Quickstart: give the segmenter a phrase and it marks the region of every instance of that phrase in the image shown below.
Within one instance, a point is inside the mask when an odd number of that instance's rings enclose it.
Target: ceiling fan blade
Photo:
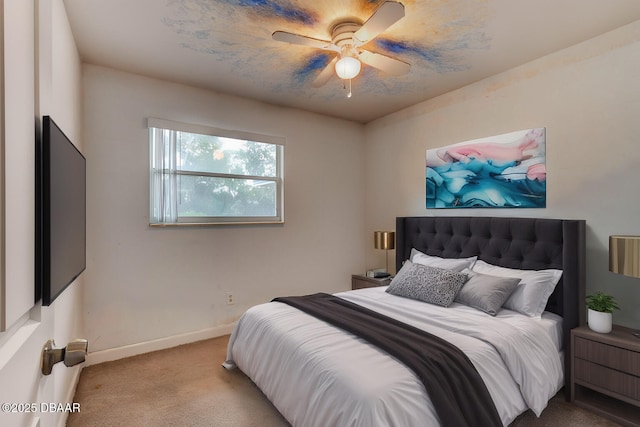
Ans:
[[[321,40],[296,34],[291,33],[282,31],[277,31],[272,34],[272,39],[278,41],[294,44],[339,52],[339,48],[329,41]]]
[[[363,24],[361,28],[356,31],[353,36],[355,46],[359,46],[368,42],[384,31],[399,20],[405,16],[403,4],[393,1],[386,1],[380,5],[369,19]]]
[[[359,58],[362,62],[383,72],[390,75],[402,75],[408,73],[411,67],[408,63],[384,55],[371,52],[365,50],[359,53]]]
[[[338,58],[334,57],[324,69],[320,73],[313,82],[312,85],[314,87],[320,87],[327,83],[327,82],[335,73],[335,65]]]

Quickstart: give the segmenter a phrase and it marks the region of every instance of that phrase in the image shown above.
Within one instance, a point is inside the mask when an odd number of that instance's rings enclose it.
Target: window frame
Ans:
[[[183,123],[164,119],[148,118],[147,125],[149,132],[149,171],[150,175],[149,186],[149,227],[156,227],[230,225],[284,224],[284,154],[285,138],[281,137],[193,124]],[[163,221],[162,215],[157,215],[153,212],[158,209],[156,197],[162,197],[161,210],[167,202],[164,188],[160,190],[154,188],[157,184],[158,173],[154,168],[154,157],[153,138],[154,129],[173,131],[228,138],[253,142],[271,144],[276,147],[276,176],[264,176],[242,175],[227,173],[180,170],[176,168],[172,173],[164,167],[160,177],[169,176],[175,176],[177,181],[182,176],[268,181],[276,182],[276,212],[274,216],[179,216],[176,209],[176,221]],[[175,145],[173,150],[178,150]],[[175,191],[179,191],[178,187]]]

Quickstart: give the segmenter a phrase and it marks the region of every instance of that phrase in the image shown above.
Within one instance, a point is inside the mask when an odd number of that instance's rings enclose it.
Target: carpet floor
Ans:
[[[173,426],[196,427],[288,427],[288,423],[271,404],[256,386],[239,370],[228,371],[221,367],[226,355],[226,349],[229,337],[225,336],[87,367],[82,371],[74,400],[80,404],[80,413],[70,413],[66,427],[154,427]],[[574,427],[605,427],[618,425],[566,402],[560,392],[552,400],[539,419],[529,411],[517,418],[510,427]]]

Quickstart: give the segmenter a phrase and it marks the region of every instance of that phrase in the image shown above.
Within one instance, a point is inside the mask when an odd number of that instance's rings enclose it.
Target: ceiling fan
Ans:
[[[336,52],[337,54],[320,73],[313,82],[313,87],[319,87],[323,85],[333,76],[334,72],[343,80],[351,80],[359,74],[362,63],[377,69],[389,75],[404,75],[410,70],[410,64],[388,56],[372,52],[360,47],[372,40],[377,36],[399,20],[404,17],[404,5],[394,1],[385,1],[378,7],[367,21],[362,24],[349,20],[340,21],[331,28],[331,41],[322,40],[305,36],[282,31],[276,31],[271,35],[274,40]]]

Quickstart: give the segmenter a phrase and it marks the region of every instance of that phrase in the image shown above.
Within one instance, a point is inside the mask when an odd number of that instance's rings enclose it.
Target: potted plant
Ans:
[[[612,296],[602,292],[598,292],[587,296],[586,300],[588,311],[588,324],[591,330],[601,333],[609,333],[612,329],[612,311],[620,308]]]

